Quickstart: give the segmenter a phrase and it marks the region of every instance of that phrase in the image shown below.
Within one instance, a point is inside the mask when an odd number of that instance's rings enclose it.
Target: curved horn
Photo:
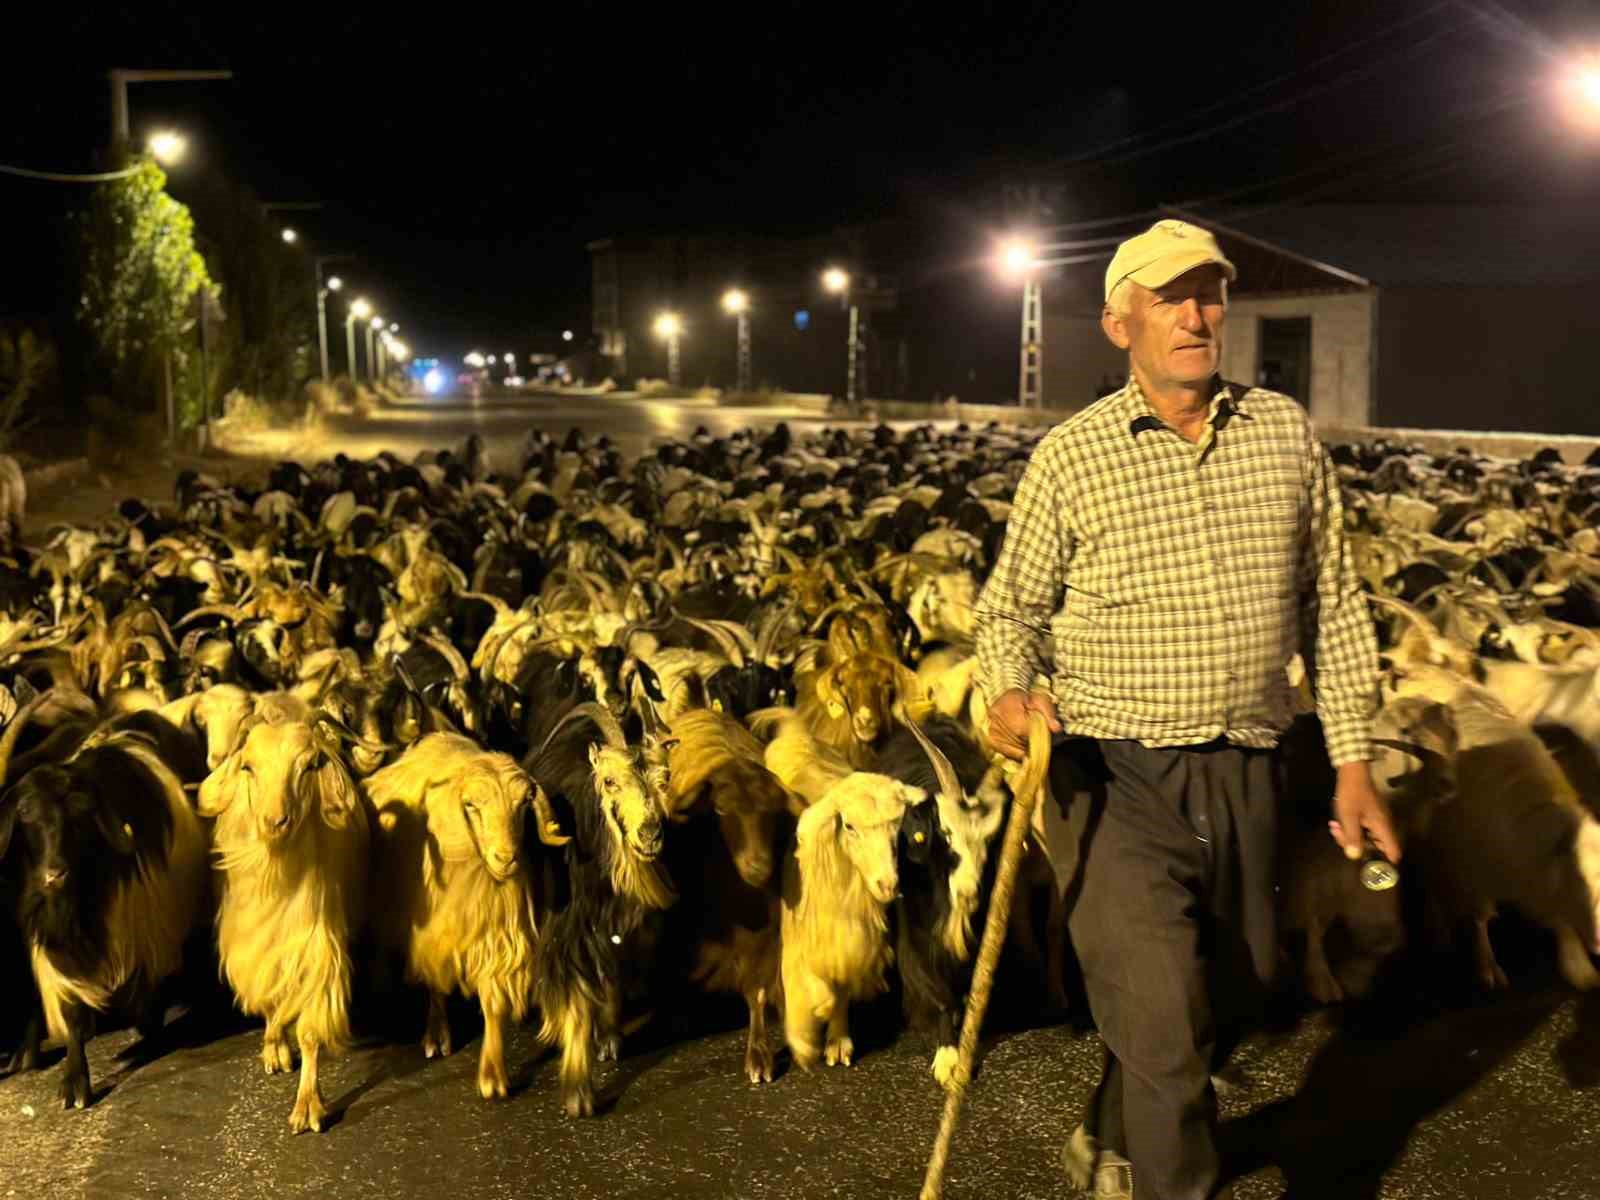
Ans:
[[[176,628],[182,628],[205,616],[214,615],[222,615],[235,622],[241,622],[246,619],[239,605],[211,605],[197,608],[184,615],[176,624]]]
[[[714,640],[735,669],[742,669],[745,664],[745,655],[738,639],[722,626],[730,623],[707,620],[690,617],[682,617],[684,622],[705,633]]]
[[[489,604],[494,610],[497,619],[503,617],[514,610],[511,606],[503,597],[475,590],[468,590],[460,593],[461,598],[481,601]]]
[[[576,705],[552,729],[534,757],[541,757],[560,731],[577,719],[586,717],[599,726],[608,746],[613,749],[626,749],[626,740],[619,722],[604,706],[593,702]]]
[[[903,721],[916,738],[933,767],[942,795],[959,804],[964,796],[964,790],[954,769],[949,761],[921,728],[919,723],[907,714],[903,714]]]
[[[570,835],[562,834],[560,822],[556,816],[552,803],[542,787],[535,782],[532,803],[536,818],[537,833],[540,841],[545,845],[554,847],[569,844],[572,839]]]
[[[323,546],[318,552],[314,560],[309,580],[312,588],[319,588],[318,581],[327,551],[327,547]]]
[[[52,689],[36,696],[16,713],[0,740],[0,787],[5,783],[13,751],[23,729],[31,717],[53,694]]]
[[[465,660],[455,646],[448,639],[430,631],[419,634],[419,640],[437,651],[449,664],[458,683],[466,684],[470,677],[470,670]]]

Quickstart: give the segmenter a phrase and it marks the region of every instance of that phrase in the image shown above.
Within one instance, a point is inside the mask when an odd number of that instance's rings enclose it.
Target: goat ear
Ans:
[[[588,761],[592,767],[597,763],[599,750],[598,744],[591,742],[587,747]]]
[[[844,706],[837,687],[837,667],[829,667],[818,675],[815,686],[817,696],[824,704],[830,717],[838,719],[844,715]]]
[[[233,753],[201,783],[198,796],[197,811],[201,816],[211,818],[219,817],[233,803],[238,787],[239,781],[240,757],[238,753]]]
[[[360,815],[354,787],[342,766],[331,757],[325,757],[322,763],[315,771],[315,788],[322,819],[331,829],[346,831],[355,828]]]
[[[12,838],[17,820],[17,804],[13,801],[0,810],[0,862],[4,861]]]
[[[797,852],[808,848],[817,835],[827,824],[838,816],[837,810],[833,805],[819,802],[808,807],[800,814],[795,831],[795,844]]]

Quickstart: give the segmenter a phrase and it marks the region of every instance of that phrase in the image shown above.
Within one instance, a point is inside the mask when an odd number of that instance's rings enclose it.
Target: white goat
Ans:
[[[199,812],[216,820],[212,849],[223,879],[217,926],[222,969],[243,1011],[266,1018],[261,1060],[268,1075],[293,1069],[290,1032],[299,1044],[302,1062],[300,1084],[288,1124],[294,1132],[321,1131],[327,1114],[317,1079],[320,1051],[340,1052],[350,1041],[349,1008],[353,971],[349,944],[361,925],[365,904],[371,834],[369,813],[339,756],[335,737],[293,714],[291,706],[266,705],[266,717],[251,716],[241,728],[241,745],[200,785]]]
[[[365,783],[381,829],[372,918],[380,946],[405,954],[408,976],[429,990],[429,1011],[423,1046],[426,1057],[452,1053],[445,1003],[455,989],[479,999],[485,1023],[478,1073],[478,1089],[483,1099],[505,1098],[509,1087],[503,1051],[508,1021],[526,1018],[534,988],[537,935],[533,878],[521,847],[523,822],[531,806],[537,811],[539,837],[548,844],[561,844],[548,803],[511,756],[484,750],[468,738],[439,732],[420,739],[396,762],[372,775]]]
[[[854,1052],[848,1029],[848,1003],[869,998],[887,989],[886,973],[894,955],[887,939],[887,908],[897,889],[896,839],[905,807],[925,801],[927,793],[882,775],[857,771],[834,784],[799,817],[794,855],[786,861],[781,919],[786,1038],[797,1065],[809,1070],[825,1052],[817,1039],[818,1025],[825,1025],[827,1065],[849,1065]]]

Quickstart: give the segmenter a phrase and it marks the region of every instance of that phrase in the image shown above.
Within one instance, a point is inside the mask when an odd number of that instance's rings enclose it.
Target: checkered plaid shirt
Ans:
[[[981,682],[990,697],[1048,676],[1068,732],[1158,746],[1196,744],[1220,737],[1250,747],[1273,747],[1295,712],[1285,669],[1297,651],[1313,669],[1316,705],[1334,765],[1371,758],[1370,731],[1376,702],[1377,650],[1373,627],[1344,534],[1339,478],[1303,407],[1283,394],[1220,384],[1199,443],[1189,442],[1154,415],[1134,381],[1055,427],[1036,448],[1017,490],[1005,542],[978,602],[976,642]]]

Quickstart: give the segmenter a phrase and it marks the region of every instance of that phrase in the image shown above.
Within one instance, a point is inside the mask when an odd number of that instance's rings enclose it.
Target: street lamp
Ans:
[[[324,285],[320,279],[322,260],[319,259],[316,265],[318,284],[316,291],[320,366],[322,383],[327,384],[329,380],[329,362],[326,311],[326,298],[330,292],[338,292],[342,287],[342,280],[336,276],[330,277]]]
[[[365,320],[371,313],[370,304],[363,298],[358,297],[350,303],[345,323],[347,338],[347,361],[348,373],[353,383],[358,379],[354,330],[354,321]]]
[[[1033,239],[1017,236],[1002,242],[997,255],[997,265],[1002,276],[1010,280],[1020,279],[1023,283],[1019,389],[1019,406],[1026,408],[1042,408],[1042,288],[1039,270],[1039,247]]]
[[[183,136],[171,130],[160,130],[151,134],[146,143],[146,149],[156,161],[165,166],[174,166],[182,160],[186,152],[187,142]]]
[[[284,228],[281,232],[281,239],[287,244],[294,245],[298,239],[297,231],[292,228]]]
[[[668,354],[668,383],[674,387],[680,386],[680,339],[683,329],[682,322],[676,314],[669,312],[664,312],[657,317],[654,326],[655,334],[667,342]]]
[[[858,398],[865,399],[865,389],[859,378],[864,374],[865,360],[862,344],[862,332],[859,306],[850,299],[851,276],[839,267],[830,267],[823,272],[822,279],[825,290],[840,296],[841,304],[848,307],[849,316],[847,358],[846,403],[854,405]]]
[[[750,391],[751,361],[749,326],[749,297],[742,289],[732,288],[722,296],[722,308],[737,319],[737,393],[746,394]]]
[[[561,336],[563,341],[568,342],[573,340],[574,335],[572,330],[564,330]]]
[[[113,166],[119,167],[125,165],[131,142],[127,85],[133,83],[209,80],[227,80],[232,78],[232,71],[202,70],[147,70],[111,69],[108,73],[111,96],[111,124],[110,135]]]

